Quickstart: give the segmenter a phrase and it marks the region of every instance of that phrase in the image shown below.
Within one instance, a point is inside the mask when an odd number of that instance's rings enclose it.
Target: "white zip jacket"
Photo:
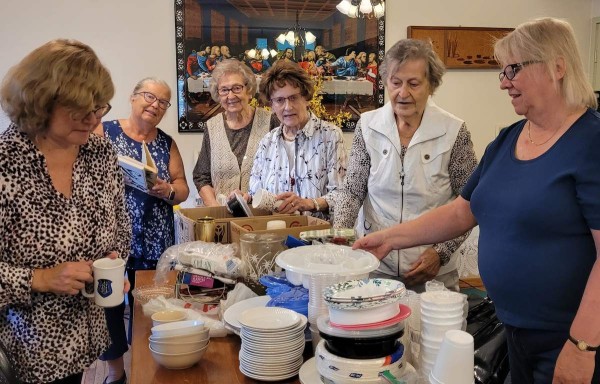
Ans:
[[[370,159],[370,171],[368,181],[368,192],[358,216],[357,231],[360,236],[404,222],[409,221],[434,208],[445,204],[454,199],[448,170],[451,153],[459,131],[464,121],[438,107],[429,98],[420,126],[413,136],[406,152],[403,165],[401,159],[401,146],[392,106],[389,102],[382,108],[362,114],[361,119],[362,134]],[[379,271],[394,276],[400,275],[408,271],[410,267],[431,244],[398,251],[394,250],[382,260]],[[444,274],[457,268],[453,257],[448,264],[440,268],[439,274]]]

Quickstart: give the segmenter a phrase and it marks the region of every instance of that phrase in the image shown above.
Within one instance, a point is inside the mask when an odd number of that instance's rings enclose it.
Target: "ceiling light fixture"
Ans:
[[[275,39],[278,43],[283,44],[288,43],[294,47],[298,46],[302,46],[306,44],[313,44],[316,40],[316,36],[312,32],[308,31],[304,28],[299,25],[299,11],[296,11],[296,22],[295,26],[289,29],[284,33],[282,33]]]
[[[342,0],[336,7],[340,12],[352,18],[381,18],[385,13],[385,4],[383,0]]]

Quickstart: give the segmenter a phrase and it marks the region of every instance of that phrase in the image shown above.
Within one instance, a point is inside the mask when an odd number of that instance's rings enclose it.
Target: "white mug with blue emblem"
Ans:
[[[124,300],[124,283],[125,261],[119,258],[115,259],[105,258],[95,260],[92,266],[94,281],[94,289],[93,293],[88,293],[84,287],[82,294],[87,297],[94,299],[96,305],[103,307],[114,307],[120,305]]]

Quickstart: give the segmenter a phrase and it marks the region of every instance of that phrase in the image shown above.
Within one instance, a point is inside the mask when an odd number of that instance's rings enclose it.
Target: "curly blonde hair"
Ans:
[[[46,131],[50,117],[56,105],[60,105],[78,112],[88,112],[99,106],[107,104],[114,95],[114,86],[109,72],[102,64],[93,50],[87,45],[75,40],[57,39],[48,42],[34,50],[8,71],[0,87],[0,105],[12,122],[16,124],[21,131],[34,136]]]

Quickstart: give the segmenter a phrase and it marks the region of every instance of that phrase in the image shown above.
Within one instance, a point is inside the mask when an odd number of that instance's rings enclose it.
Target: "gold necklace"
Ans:
[[[556,134],[560,129],[564,123],[564,120],[563,122],[552,134],[549,138],[544,141],[540,143],[537,143],[532,140],[530,127],[531,125],[529,120],[527,123],[527,131],[528,139],[530,143],[536,146],[541,146],[545,144],[551,140]]]

